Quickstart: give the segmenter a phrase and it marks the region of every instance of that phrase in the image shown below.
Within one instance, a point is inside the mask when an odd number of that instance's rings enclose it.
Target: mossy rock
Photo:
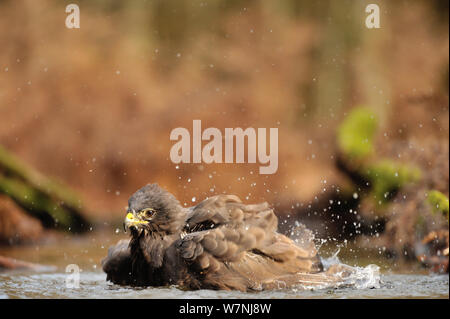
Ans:
[[[368,165],[368,166],[363,173],[367,178],[369,180],[372,187],[372,193],[375,199],[379,204],[383,204],[389,201],[398,190],[408,184],[416,182],[420,179],[422,174],[419,168],[403,163],[399,163],[385,159]]]
[[[442,193],[436,190],[431,190],[428,194],[427,201],[432,207],[432,208],[435,213],[439,213],[443,215],[447,218],[447,222],[449,219],[449,199]]]
[[[45,176],[30,167],[24,163],[18,158],[0,146],[0,193],[4,193],[12,199],[27,212],[32,215],[41,220],[44,226],[61,229],[66,231],[79,232],[85,231],[90,227],[89,223],[83,216],[81,201],[77,195],[68,187]]]
[[[373,140],[377,129],[378,122],[374,113],[368,107],[360,107],[353,109],[347,117],[338,128],[338,146],[341,153],[342,153],[351,159],[362,159],[372,154],[374,150]]]

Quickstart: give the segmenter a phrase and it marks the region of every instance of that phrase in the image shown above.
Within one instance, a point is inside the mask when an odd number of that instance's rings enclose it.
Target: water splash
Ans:
[[[338,280],[337,284],[334,288],[345,287],[352,287],[358,289],[369,289],[380,288],[381,284],[380,267],[374,264],[371,264],[365,267],[354,267],[344,264],[339,260],[338,255],[341,249],[339,248],[331,257],[322,259],[322,263],[325,271],[332,273]]]
[[[353,267],[355,271],[349,278],[345,280],[347,284],[352,286],[358,289],[369,289],[380,288],[381,284],[380,267],[374,264],[371,264],[365,267]]]
[[[341,264],[340,259],[339,261],[338,255],[340,252],[341,248],[339,247],[337,247],[337,251],[330,257],[326,258],[322,258],[321,261],[325,270],[329,269],[330,267],[331,266],[335,264]]]

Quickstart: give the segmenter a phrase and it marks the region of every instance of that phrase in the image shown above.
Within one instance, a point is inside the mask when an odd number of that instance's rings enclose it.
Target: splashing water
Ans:
[[[307,284],[300,288],[304,288],[309,290],[329,288],[352,287],[357,289],[376,288],[380,288],[381,281],[380,276],[380,267],[376,265],[372,264],[365,267],[353,267],[345,264],[340,261],[338,256],[341,250],[341,246],[337,246],[337,251],[327,258],[321,258],[322,265],[324,266],[325,277],[320,278],[319,274],[310,279],[316,282],[311,286]],[[290,233],[290,237],[295,241],[298,246],[311,250],[312,246],[320,249],[323,243],[323,241],[318,247],[315,243],[315,237],[312,231],[308,230],[305,225],[296,222]]]
[[[353,287],[357,289],[367,289],[380,288],[381,284],[380,267],[374,264],[371,264],[365,267],[354,267],[344,264],[339,260],[338,255],[340,251],[340,247],[331,257],[322,259],[322,263],[325,271],[328,271],[335,267],[340,270],[334,273],[337,278],[341,279],[335,287]]]
[[[339,264],[341,263],[338,257],[338,255],[340,252],[341,248],[339,246],[337,250],[331,257],[326,258],[322,258],[321,260],[324,267],[324,269],[329,269],[330,266],[334,264]]]

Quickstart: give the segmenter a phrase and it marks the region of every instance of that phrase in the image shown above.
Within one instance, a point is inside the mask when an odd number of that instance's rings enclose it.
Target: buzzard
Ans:
[[[122,240],[109,249],[107,257],[102,261],[102,266],[107,275],[107,280],[119,285],[136,286],[160,286],[175,285],[182,289],[190,290],[201,289],[215,289],[249,291],[288,287],[299,285],[313,286],[337,282],[336,273],[343,274],[346,270],[331,267],[325,272],[313,241],[312,232],[301,226],[295,241],[277,232],[278,221],[276,216],[267,203],[249,205],[242,203],[238,197],[233,195],[219,195],[211,197],[190,208],[183,208],[175,197],[155,184],[149,184],[140,189],[130,197],[124,227],[131,235],[130,240]]]

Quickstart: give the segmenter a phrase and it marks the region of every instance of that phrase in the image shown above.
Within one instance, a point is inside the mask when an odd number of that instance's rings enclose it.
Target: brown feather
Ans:
[[[235,195],[217,195],[203,201],[196,206],[184,209],[171,194],[152,184],[146,186],[137,192],[130,198],[129,205],[134,211],[151,207],[156,209],[155,215],[147,224],[143,223],[141,231],[132,231],[132,239],[126,242],[122,241],[108,251],[108,255],[102,263],[104,271],[108,274],[107,279],[115,283],[139,286],[152,286],[176,284],[186,289],[237,289],[242,291],[268,289],[299,284],[322,284],[338,279],[331,273],[322,271],[322,265],[318,256],[312,233],[303,226],[298,226],[292,239],[277,232],[278,219],[267,203],[246,205]]]

